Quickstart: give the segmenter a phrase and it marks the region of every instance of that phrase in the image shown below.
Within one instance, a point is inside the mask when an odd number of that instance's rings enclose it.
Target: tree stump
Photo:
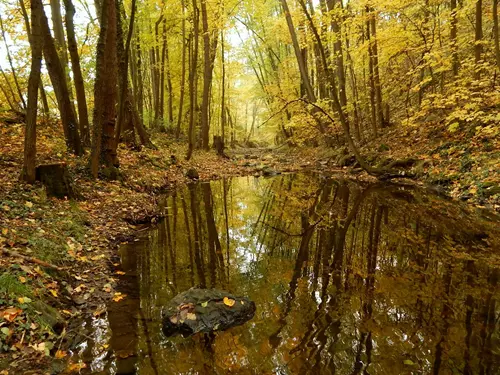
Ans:
[[[217,155],[226,158],[230,158],[224,153],[225,145],[222,136],[215,136],[214,134],[213,139],[213,148],[217,151]]]
[[[39,165],[36,169],[36,180],[41,182],[46,188],[47,194],[54,197],[61,198],[67,197],[71,199],[76,198],[76,194],[73,188],[72,181],[69,171],[65,163],[56,163],[54,164]]]

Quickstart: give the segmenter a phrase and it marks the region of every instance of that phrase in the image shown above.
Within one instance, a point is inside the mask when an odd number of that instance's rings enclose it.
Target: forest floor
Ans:
[[[117,181],[93,180],[87,175],[86,160],[67,154],[58,124],[40,125],[38,131],[37,149],[39,163],[65,162],[68,166],[82,199],[74,201],[49,198],[41,185],[28,185],[19,182],[23,151],[23,125],[18,123],[0,123],[0,253],[0,269],[0,375],[17,374],[73,373],[86,364],[71,362],[68,346],[75,333],[74,327],[87,316],[105,314],[105,305],[113,300],[117,302],[127,297],[114,290],[121,273],[116,248],[120,243],[130,241],[136,233],[144,228],[143,223],[156,222],[162,215],[157,210],[156,200],[159,195],[191,180],[185,174],[195,168],[201,181],[240,175],[270,175],[307,169],[342,174],[345,178],[372,180],[352,164],[344,152],[321,148],[236,149],[227,151],[231,159],[218,158],[214,152],[197,151],[189,162],[184,160],[185,147],[170,141],[166,135],[158,134],[153,139],[159,150],[144,149],[138,152],[120,146],[119,153],[121,178]],[[414,158],[411,169],[418,177],[417,183],[438,185],[452,197],[500,211],[500,142],[498,138],[468,136],[434,127],[389,130],[378,139],[363,146],[362,151],[372,163],[386,165],[392,160]],[[52,265],[45,268],[39,261]]]

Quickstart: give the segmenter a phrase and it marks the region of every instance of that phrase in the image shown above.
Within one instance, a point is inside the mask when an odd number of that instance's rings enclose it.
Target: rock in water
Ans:
[[[243,297],[238,297],[226,292],[215,289],[202,289],[192,288],[179,294],[171,300],[163,310],[163,332],[167,337],[177,334],[181,334],[186,337],[199,332],[223,331],[229,328],[243,324],[253,318],[256,308],[255,303],[247,298]]]

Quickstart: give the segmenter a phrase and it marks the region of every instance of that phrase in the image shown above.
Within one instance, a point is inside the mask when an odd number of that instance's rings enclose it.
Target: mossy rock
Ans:
[[[191,169],[188,169],[185,175],[189,178],[193,180],[196,180],[200,178],[197,170],[193,168],[189,168]]]

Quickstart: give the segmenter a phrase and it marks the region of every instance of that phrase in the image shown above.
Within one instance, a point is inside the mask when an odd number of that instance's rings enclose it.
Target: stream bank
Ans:
[[[48,197],[40,185],[29,186],[18,182],[22,151],[22,124],[1,124],[3,141],[0,163],[3,172],[0,178],[0,247],[7,252],[0,260],[3,272],[0,278],[0,292],[2,320],[0,367],[2,374],[39,373],[60,361],[59,370],[78,370],[65,367],[68,353],[65,347],[73,329],[88,317],[102,314],[107,303],[125,298],[116,288],[121,271],[116,254],[117,245],[131,241],[144,230],[144,224],[158,221],[164,214],[158,210],[157,197],[165,191],[172,190],[191,181],[187,174],[194,168],[202,181],[242,175],[267,176],[301,170],[318,170],[330,174],[335,173],[344,178],[367,181],[374,181],[354,165],[346,162],[350,157],[341,151],[322,148],[311,148],[247,149],[241,146],[231,150],[232,159],[221,159],[212,152],[197,151],[189,162],[184,161],[185,147],[172,142],[164,135],[158,135],[154,140],[160,150],[143,150],[139,152],[120,147],[119,152],[121,177],[118,181],[91,180],[86,173],[86,162],[67,154],[56,124],[42,128],[38,152],[40,163],[66,162],[83,199],[78,201],[60,200]],[[436,183],[452,196],[480,206],[498,210],[500,194],[484,195],[497,186],[498,169],[481,166],[498,160],[498,140],[489,142],[491,150],[487,162],[476,155],[482,143],[457,139],[429,141],[429,133],[416,144],[409,135],[404,147],[397,147],[400,141],[390,131],[378,140],[365,145],[361,151],[374,163],[386,163],[397,158],[417,157],[412,168],[422,168],[418,181],[407,181],[412,184]],[[445,168],[455,167],[454,157],[472,159],[471,163],[457,168],[466,170],[463,180],[454,172],[447,173]],[[41,260],[61,269],[60,271],[34,263],[33,259]]]

